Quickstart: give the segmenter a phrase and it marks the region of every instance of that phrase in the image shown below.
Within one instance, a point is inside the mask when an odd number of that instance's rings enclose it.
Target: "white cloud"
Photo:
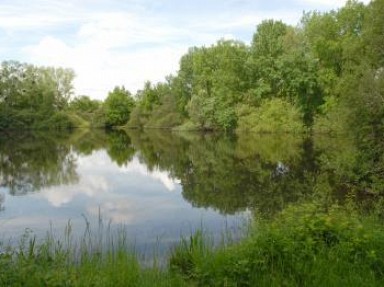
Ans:
[[[69,67],[74,69],[77,76],[74,82],[77,94],[86,94],[96,98],[103,99],[112,88],[116,85],[124,85],[133,92],[142,87],[145,80],[150,80],[156,82],[164,80],[165,76],[176,71],[179,59],[185,51],[180,47],[167,47],[149,48],[131,51],[114,51],[96,44],[87,44],[70,47],[60,40],[52,37],[46,37],[36,46],[29,46],[24,50],[35,63],[43,65],[49,65]]]
[[[67,64],[68,59],[71,59],[73,53],[71,48],[66,45],[62,40],[49,36],[47,36],[40,41],[37,45],[25,47],[23,50],[30,56],[36,58],[42,62],[46,62],[50,65],[63,65]]]
[[[33,0],[29,1],[15,0],[11,1],[3,0],[0,4],[0,29],[3,29],[8,32],[21,31],[35,32],[44,29],[55,27],[59,25],[69,24],[80,21],[83,18],[79,10],[76,9],[75,3],[65,3],[68,1],[55,1]],[[71,14],[67,12],[71,10]]]
[[[172,214],[172,211],[179,208],[179,206],[174,204],[171,199],[163,196],[151,196],[153,197],[143,199],[128,195],[123,197],[119,196],[111,196],[99,204],[89,204],[87,208],[87,212],[92,215],[97,216],[100,214],[103,218],[114,223],[133,224],[139,222],[143,222],[159,218],[159,212]]]
[[[106,169],[119,173],[124,177],[128,174],[136,174],[143,175],[154,180],[162,183],[167,190],[174,191],[180,182],[178,179],[172,179],[168,172],[157,170],[149,171],[145,165],[139,162],[137,156],[130,162],[126,166],[118,167],[110,161],[109,157],[103,152],[97,152],[92,155],[92,161],[81,157],[77,158],[78,172],[80,176],[80,181],[73,185],[64,185],[46,188],[42,190],[38,195],[46,199],[53,207],[60,207],[74,200],[76,197],[83,196],[96,200],[103,198],[103,201],[111,202],[104,206],[107,210],[114,211],[110,204],[118,205],[118,209],[124,210],[128,208],[128,201],[125,200],[124,206],[118,204],[119,200],[115,200],[117,195],[114,191],[114,187],[115,181],[104,174]],[[85,169],[88,172],[84,173]]]
[[[59,207],[72,201],[76,197],[80,195],[85,195],[91,197],[99,196],[104,193],[108,192],[109,188],[108,182],[105,178],[98,176],[90,176],[82,178],[80,184],[65,186],[67,185],[57,186],[42,190],[39,195],[45,198],[49,201],[51,205],[55,207]]]
[[[178,34],[183,34],[179,30],[166,27],[157,27],[152,23],[147,23],[133,15],[125,13],[106,13],[93,15],[93,20],[82,25],[78,31],[74,45],[69,45],[61,39],[51,36],[47,36],[41,39],[38,44],[29,46],[23,49],[24,53],[37,64],[70,67],[74,69],[77,75],[74,82],[77,94],[87,94],[95,98],[103,99],[115,85],[124,85],[133,92],[141,88],[146,80],[154,82],[163,81],[165,76],[176,71],[180,57],[187,50],[183,45],[171,44],[171,38]],[[139,50],[135,45],[144,45]]]
[[[117,198],[119,199],[105,201],[98,205],[89,206],[87,209],[88,213],[98,216],[100,213],[103,218],[107,218],[112,223],[120,223],[129,224],[134,223],[135,219],[140,218],[140,215],[145,215],[145,210],[140,211],[139,205],[128,198]]]

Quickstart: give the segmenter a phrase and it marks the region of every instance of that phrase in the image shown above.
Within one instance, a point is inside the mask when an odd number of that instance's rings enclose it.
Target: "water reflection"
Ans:
[[[156,130],[144,132],[135,130],[106,132],[102,131],[78,130],[71,134],[40,134],[14,135],[0,138],[0,169],[1,185],[12,195],[22,195],[43,190],[43,196],[56,208],[71,202],[77,196],[91,197],[108,193],[112,188],[109,179],[117,173],[124,173],[128,175],[134,173],[160,182],[169,191],[176,190],[180,185],[183,198],[195,207],[212,208],[223,214],[233,214],[251,209],[268,214],[280,209],[285,205],[308,195],[313,191],[316,175],[319,170],[318,158],[319,154],[315,152],[313,143],[311,139],[290,136],[260,135],[247,135],[229,136],[213,134],[173,133]],[[130,208],[130,204],[121,201],[116,205],[104,200],[101,204],[105,209],[126,210]],[[131,186],[126,180],[122,185]],[[112,166],[110,161],[117,165]]]
[[[4,193],[0,193],[0,210],[1,212],[4,208],[3,203],[4,205],[5,195]]]
[[[343,138],[343,143],[327,138],[311,138],[283,135],[229,135],[186,133],[172,133],[167,131],[153,130],[144,132],[135,130],[106,132],[99,130],[78,130],[70,134],[54,134],[44,133],[14,134],[0,137],[0,190],[12,196],[36,193],[50,203],[52,207],[58,208],[78,204],[77,210],[83,209],[92,214],[101,209],[116,222],[134,222],[136,217],[144,218],[161,203],[163,210],[169,205],[176,206],[174,197],[172,203],[159,195],[163,191],[179,191],[178,200],[194,208],[212,209],[224,215],[234,214],[251,210],[267,215],[273,214],[288,204],[313,195],[316,190],[324,189],[334,181],[333,177],[351,173],[356,158],[353,145]],[[0,212],[7,204],[0,195]]]
[[[0,178],[1,186],[7,189],[11,195],[22,195],[30,192],[37,191],[45,187],[55,186],[77,182],[79,179],[76,173],[76,160],[74,155],[71,151],[70,146],[68,143],[69,135],[64,134],[49,134],[43,133],[39,134],[29,133],[24,134],[12,133],[13,134],[2,135],[0,139]]]
[[[149,167],[167,171],[171,176],[180,179],[183,197],[195,207],[211,207],[224,214],[232,214],[252,208],[265,213],[270,213],[280,209],[287,203],[295,201],[312,192],[313,186],[310,174],[315,174],[318,167],[314,161],[315,157],[311,140],[298,137],[269,135],[257,136],[240,136],[236,137],[211,134],[172,134],[156,131],[145,133],[137,131],[129,131],[128,133],[135,148],[140,151],[139,159]]]
[[[358,163],[356,148],[348,139],[313,138],[282,135],[230,135],[187,133],[173,133],[161,130],[138,131],[134,130],[125,131],[77,130],[70,134],[54,133],[9,134],[0,138],[0,227],[3,235],[21,235],[26,227],[44,234],[51,223],[61,231],[69,220],[83,232],[84,217],[96,223],[100,215],[113,224],[124,224],[133,238],[139,238],[137,244],[158,243],[157,238],[161,237],[164,242],[177,242],[183,232],[188,234],[195,228],[200,228],[202,221],[209,231],[220,233],[243,215],[247,216],[252,213],[266,217],[271,216],[289,204],[311,197],[326,198],[342,178],[353,178],[353,169]],[[341,185],[335,189],[344,189]]]

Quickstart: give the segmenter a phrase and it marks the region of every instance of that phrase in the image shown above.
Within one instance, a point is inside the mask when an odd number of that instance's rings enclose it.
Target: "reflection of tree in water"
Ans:
[[[152,130],[147,132],[135,130],[129,130],[128,134],[131,139],[133,146],[137,149],[140,162],[144,162],[149,170],[152,171],[156,169],[160,171],[165,171],[169,174],[171,178],[180,178],[180,174],[182,174],[184,170],[188,170],[191,166],[191,162],[187,154],[188,148],[190,143],[188,139],[178,136],[166,131],[156,130]]]
[[[40,190],[52,186],[72,184],[78,182],[79,177],[76,171],[77,163],[76,154],[83,155],[89,155],[96,150],[105,149],[112,160],[116,162],[119,166],[126,164],[131,160],[135,152],[128,136],[125,132],[117,131],[106,132],[102,130],[76,130],[75,132],[69,133],[46,133],[29,133],[25,134],[15,133],[9,134],[0,138],[0,186],[7,188],[12,195],[20,195]]]
[[[14,135],[0,138],[0,176],[1,186],[6,187],[11,194],[22,194],[51,186],[74,183],[79,180],[76,170],[76,155],[90,155],[93,151],[105,149],[112,161],[116,162],[119,166],[126,165],[136,153],[141,162],[146,164],[149,170],[165,171],[174,179],[179,179],[183,188],[182,196],[193,205],[198,207],[213,208],[225,214],[230,214],[250,209],[259,211],[266,215],[273,213],[290,203],[312,194],[317,190],[324,190],[332,186],[332,178],[351,178],[353,175],[351,170],[354,165],[353,149],[348,148],[348,152],[338,152],[328,140],[324,151],[318,138],[313,145],[312,139],[284,135],[280,136],[272,135],[248,135],[226,136],[213,134],[187,133],[176,134],[162,130],[138,131],[87,131],[83,130],[67,135],[45,134]],[[338,149],[347,148],[346,144]]]
[[[5,196],[3,193],[0,193],[0,211],[4,210],[4,206]]]
[[[70,148],[68,141],[68,135],[43,133],[39,134],[27,133],[29,134],[20,134],[14,133],[0,139],[0,174],[1,186],[9,189],[9,193],[15,195],[20,195],[29,192],[37,191],[45,187],[73,183],[78,181],[78,176],[76,172],[76,159]]]
[[[239,212],[250,208],[257,209],[268,213],[282,208],[284,204],[297,200],[304,195],[311,193],[313,189],[313,182],[312,178],[317,168],[311,148],[311,142],[300,138],[291,137],[261,136],[255,137],[243,136],[234,137],[210,134],[174,134],[164,131],[152,131],[145,132],[129,131],[133,144],[140,152],[140,159],[146,163],[149,168],[155,168],[168,171],[172,177],[180,179],[183,187],[183,197],[196,207],[212,207],[225,214]],[[284,167],[284,173],[276,174],[277,169]]]
[[[131,143],[131,141],[127,134],[123,131],[109,131],[107,134],[107,147],[106,145],[107,152],[111,159],[119,165],[117,166],[121,166],[125,165],[131,161],[136,151]]]
[[[196,145],[191,145],[191,151],[194,155],[195,171],[186,178],[183,194],[185,198],[197,206],[214,207],[225,213],[234,213],[249,208],[253,209],[257,208],[264,213],[270,213],[281,208],[286,204],[297,200],[301,197],[311,192],[312,187],[306,176],[308,169],[304,167],[306,160],[306,155],[303,151],[302,140],[292,139],[294,142],[286,142],[290,139],[284,139],[276,150],[280,150],[281,156],[268,150],[268,146],[274,140],[274,136],[264,136],[256,140],[248,141],[247,155],[239,156],[236,152],[242,139],[232,140],[220,138],[216,141],[204,141]],[[277,174],[276,172],[283,165],[286,172]],[[287,146],[291,147],[290,151],[284,154],[283,150]]]
[[[80,155],[84,155],[86,156],[91,155],[95,151],[104,149],[106,144],[107,139],[107,135],[103,129],[91,129],[93,130],[85,129],[80,129],[72,133],[70,137],[70,142],[72,146],[73,151]]]

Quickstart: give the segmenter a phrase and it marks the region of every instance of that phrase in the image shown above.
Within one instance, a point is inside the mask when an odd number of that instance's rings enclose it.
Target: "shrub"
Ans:
[[[174,128],[172,129],[175,131],[196,131],[200,129],[201,127],[197,124],[189,120],[188,120],[181,125]]]
[[[238,115],[238,126],[237,131],[244,131],[260,133],[301,133],[305,131],[302,120],[303,116],[299,109],[292,104],[282,99],[276,98],[263,101],[259,107],[251,107],[247,108],[243,106],[238,107],[237,113]]]
[[[320,108],[320,113],[315,116],[314,120],[313,131],[319,134],[323,133],[330,134],[341,134],[345,133],[349,130],[347,121],[349,113],[348,108],[343,105],[334,97],[328,97],[325,102]]]
[[[64,112],[57,112],[47,119],[43,121],[40,121],[34,125],[34,128],[39,129],[70,129],[74,127],[75,127],[75,125],[72,121],[68,114]]]

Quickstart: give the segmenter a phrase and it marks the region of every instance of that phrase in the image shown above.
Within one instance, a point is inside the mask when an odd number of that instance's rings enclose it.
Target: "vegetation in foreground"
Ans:
[[[171,269],[181,273],[189,282],[193,282],[199,286],[382,286],[384,282],[384,236],[382,224],[372,217],[358,215],[355,210],[335,205],[328,208],[317,204],[305,203],[287,208],[273,220],[259,221],[253,228],[253,233],[240,244],[219,249],[213,250],[205,245],[205,241],[198,235],[176,248],[173,256],[170,260]]]
[[[100,244],[100,240],[86,235],[76,245],[69,235],[61,241],[48,236],[43,243],[37,244],[35,239],[27,236],[22,239],[18,248],[5,248],[0,257],[0,286],[7,286],[384,286],[384,228],[379,214],[373,212],[368,215],[363,215],[354,208],[336,205],[329,207],[319,204],[303,203],[288,207],[273,219],[257,220],[254,224],[248,237],[238,244],[224,245],[217,248],[200,232],[182,240],[171,252],[168,268],[162,268],[155,263],[150,268],[140,266],[137,256],[122,234],[114,237],[109,234],[107,246]]]

